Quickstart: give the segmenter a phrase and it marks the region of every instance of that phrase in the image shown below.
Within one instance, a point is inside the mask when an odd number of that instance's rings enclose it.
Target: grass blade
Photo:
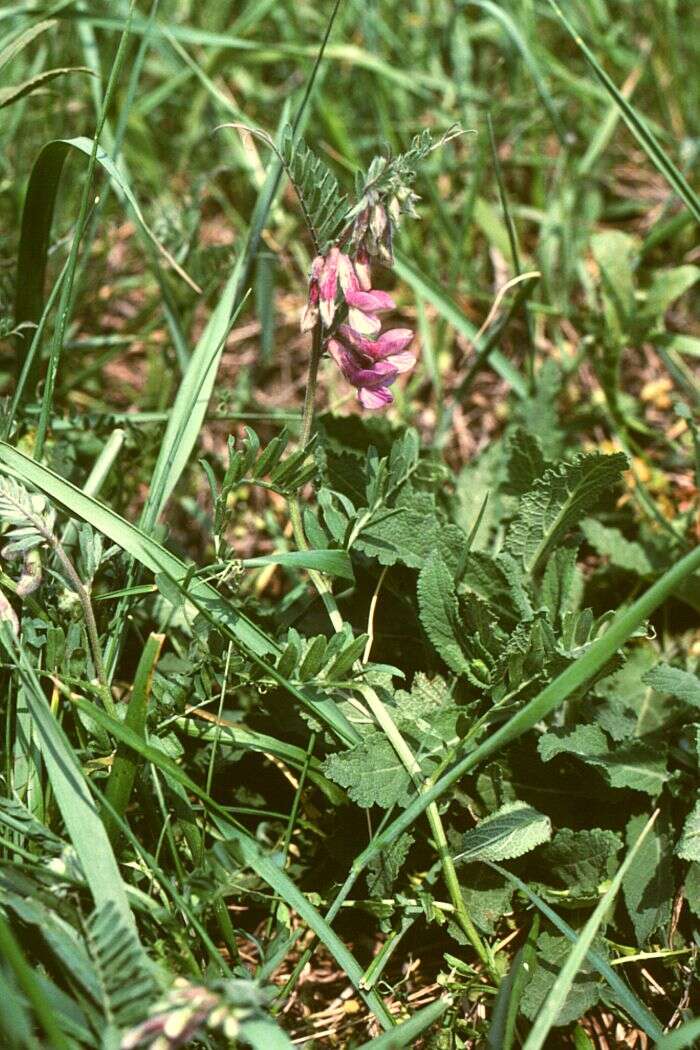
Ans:
[[[700,1018],[696,1018],[686,1023],[679,1028],[659,1038],[656,1044],[656,1050],[685,1050],[685,1048],[689,1048],[695,1047],[700,1036]]]
[[[443,318],[461,334],[471,341],[477,335],[477,330],[466,317],[454,301],[441,290],[438,286],[419,271],[417,267],[399,252],[397,251],[394,268],[398,277],[410,285],[416,293],[433,306]],[[527,384],[521,375],[500,351],[492,349],[488,357],[496,372],[509,383],[514,392],[521,398],[527,397]]]
[[[651,1038],[658,1038],[662,1030],[657,1020],[646,1008],[629,988],[607,960],[594,949],[589,949],[587,955],[588,962],[605,978],[620,1004],[634,1022]],[[578,934],[540,897],[524,882],[511,872],[497,864],[488,863],[497,871],[525,894],[559,931],[573,944],[577,942]]]
[[[153,675],[166,636],[152,633],[146,643],[137,667],[132,694],[128,704],[124,724],[141,736],[145,738],[147,709]],[[118,826],[113,818],[112,811],[120,817],[126,812],[138,767],[130,750],[117,749],[112,765],[105,793],[109,807],[103,814],[103,820],[111,841],[115,844],[119,836]]]
[[[23,686],[27,707],[33,720],[34,730],[58,806],[97,907],[111,900],[122,916],[131,923],[132,917],[123,882],[104,826],[99,816],[75,755],[62,729],[51,714],[40,684],[25,652],[21,650],[5,623],[0,625],[0,640],[11,661],[16,667]]]
[[[666,179],[671,187],[684,202],[696,219],[700,222],[700,200],[683,175],[666,155],[650,129],[600,65],[593,53],[573,26],[568,20],[555,0],[547,0],[555,13],[588,61],[595,75],[616,103],[628,128],[656,168]]]
[[[363,969],[317,910],[305,897],[290,878],[279,868],[277,864],[263,853],[256,842],[248,836],[236,832],[227,838],[227,843],[233,846],[238,859],[250,867],[296,911],[319,938],[342,968],[368,1006],[385,1029],[393,1030],[394,1022],[383,1003],[374,991],[362,989]],[[212,850],[224,867],[229,867],[231,858],[223,844],[219,843]]]
[[[428,1028],[437,1021],[451,1004],[451,999],[443,998],[432,1003],[417,1012],[408,1020],[397,1026],[389,1032],[379,1036],[362,1045],[358,1050],[398,1050],[411,1044]]]
[[[542,1006],[522,1050],[541,1050],[557,1017],[575,978],[590,948],[599,928],[605,919],[621,887],[623,878],[641,845],[651,829],[659,813],[658,809],[647,823],[617,871],[608,888],[581,931],[565,963],[555,980]]]

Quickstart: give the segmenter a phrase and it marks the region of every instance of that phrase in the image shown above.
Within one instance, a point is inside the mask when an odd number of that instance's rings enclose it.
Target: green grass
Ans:
[[[688,0],[599,0],[561,5],[551,0],[345,0],[61,3],[0,5],[0,322],[1,328],[0,563],[0,979],[7,1002],[0,1041],[9,1048],[149,1046],[158,1033],[168,1046],[504,1048],[596,1047],[638,1031],[660,1049],[695,1045],[700,903],[697,784],[700,749],[700,450],[697,384],[699,49]],[[325,165],[353,203],[372,159],[414,150],[390,169],[420,197],[395,236],[393,268],[374,266],[374,279],[398,304],[387,325],[415,330],[416,367],[396,383],[387,412],[363,412],[316,334],[298,331],[313,254],[331,234],[350,252],[348,214],[333,228],[334,182],[314,193]]]

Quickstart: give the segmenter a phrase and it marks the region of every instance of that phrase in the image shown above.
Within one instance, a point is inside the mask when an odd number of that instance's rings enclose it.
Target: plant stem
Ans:
[[[302,416],[302,424],[299,444],[301,449],[305,449],[311,438],[313,430],[316,390],[319,365],[323,349],[323,325],[319,320],[314,327]],[[310,570],[309,575],[323,602],[335,631],[339,632],[343,626],[343,621],[332,593],[332,588],[323,574]],[[289,499],[290,520],[295,541],[299,550],[308,550],[309,546],[305,535],[299,498],[295,495]]]
[[[52,533],[47,533],[46,537],[63,568],[80,601],[82,609],[95,670],[105,708],[110,715],[116,718],[116,710],[106,676],[96,622],[89,594],[72,562],[66,553],[61,543]]]

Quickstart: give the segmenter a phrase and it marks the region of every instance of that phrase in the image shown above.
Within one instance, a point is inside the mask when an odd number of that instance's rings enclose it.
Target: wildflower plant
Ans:
[[[0,73],[9,62],[1,210],[19,235],[15,278],[3,245],[2,278],[17,305],[1,328],[14,339],[0,421],[0,929],[1,1045],[24,1050],[290,1049],[296,1045],[500,1048],[626,1043],[692,1045],[700,928],[698,428],[692,363],[700,353],[688,306],[700,283],[691,223],[700,206],[674,162],[667,117],[686,145],[698,138],[698,112],[669,62],[677,15],[664,9],[651,80],[598,14],[569,33],[554,0],[524,5],[479,4],[477,33],[453,4],[344,5],[367,16],[350,45],[325,55],[335,74],[323,87],[324,146],[301,137],[328,34],[292,122],[272,141],[267,172],[249,163],[253,144],[224,135],[202,141],[202,113],[236,104],[219,86],[219,58],[200,67],[196,52],[222,44],[227,5],[185,5],[175,33],[149,33],[132,0],[103,94],[99,83],[123,13],[103,32],[86,9],[34,26],[31,4],[3,13]],[[269,122],[272,99],[289,94],[292,55],[307,53],[306,18],[283,2],[238,4],[236,46],[250,121]],[[374,145],[443,118],[478,117],[487,100],[494,113],[493,148],[449,148],[421,166],[460,132],[420,133],[398,154]],[[399,237],[421,213],[400,270],[416,293],[416,331],[398,318],[405,295],[392,271]],[[62,120],[57,87],[68,69],[79,96],[64,107],[80,137],[38,141],[41,124]],[[329,156],[380,150],[347,191],[322,157]],[[316,412],[317,384],[336,370],[358,404]],[[419,363],[426,381],[410,384],[421,427],[390,407],[400,380]],[[609,52],[593,86],[576,50],[590,31]],[[92,77],[51,59],[62,25],[72,27],[65,63],[83,48]],[[633,103],[676,82],[673,104],[637,121]],[[182,192],[190,195],[185,222],[152,222]],[[416,69],[390,68],[379,48],[406,47]],[[61,184],[67,157],[82,185],[78,209]],[[216,379],[235,324],[237,374]],[[242,208],[220,192],[233,156]],[[634,5],[606,2],[621,26],[634,26]],[[288,391],[300,368],[307,370],[302,407]],[[620,112],[640,147],[631,153],[615,122]],[[437,49],[424,29],[429,16],[444,31]],[[493,63],[505,33],[518,44]],[[293,353],[273,355],[276,333]],[[283,178],[299,201],[276,195]],[[188,24],[207,6],[206,28]]]

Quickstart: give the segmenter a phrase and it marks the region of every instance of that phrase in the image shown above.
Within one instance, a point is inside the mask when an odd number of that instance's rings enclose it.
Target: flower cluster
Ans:
[[[167,996],[155,1006],[152,1016],[125,1034],[120,1042],[120,1050],[134,1050],[138,1047],[147,1047],[151,1050],[176,1050],[191,1041],[204,1024],[211,1029],[219,1029],[227,1040],[232,1041],[239,1036],[242,1024],[255,1015],[256,1004],[250,1001],[249,982],[231,981],[228,994],[217,994],[204,987],[191,984],[183,978],[177,978]]]
[[[415,355],[406,350],[414,335],[410,329],[393,329],[383,332],[378,314],[395,308],[395,303],[388,293],[371,287],[370,254],[364,244],[357,248],[353,258],[335,245],[323,256],[317,256],[313,261],[309,285],[309,294],[301,325],[303,331],[312,329],[320,319],[329,335],[326,346],[329,353],[338,365],[343,375],[358,390],[358,399],[364,408],[379,409],[393,401],[389,388],[401,372],[408,371],[415,363]],[[347,312],[347,322],[335,326],[339,291]],[[383,230],[391,230],[387,219]]]

